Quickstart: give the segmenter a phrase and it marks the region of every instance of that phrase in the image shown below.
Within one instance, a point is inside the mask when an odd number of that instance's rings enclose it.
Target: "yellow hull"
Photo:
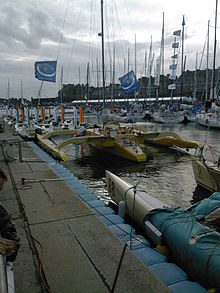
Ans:
[[[85,143],[91,145],[95,148],[106,152],[121,158],[137,162],[146,162],[146,156],[143,152],[139,145],[136,144],[134,139],[134,135],[128,134],[122,134],[118,135],[118,134],[114,137],[104,134],[102,134],[95,129],[90,129],[85,131],[85,135],[81,136],[76,136],[61,142],[57,147],[59,149],[70,144],[81,144]]]
[[[124,145],[123,140],[115,140],[113,146],[106,146],[102,144],[98,143],[89,143],[95,148],[101,150],[108,153],[116,156],[122,158],[136,162],[145,162],[146,160],[146,156],[138,145],[134,144],[128,145]]]
[[[65,162],[67,159],[67,158],[66,154],[59,150],[55,144],[50,140],[46,138],[43,138],[41,135],[37,134],[37,136],[38,144],[43,147],[46,151],[53,155],[56,159],[61,160]]]
[[[195,141],[185,140],[183,139],[178,135],[172,132],[166,132],[162,133],[158,132],[159,133],[144,133],[143,136],[144,142],[150,143],[156,145],[169,147],[176,146],[184,148],[195,148],[200,146],[200,144],[199,143]]]

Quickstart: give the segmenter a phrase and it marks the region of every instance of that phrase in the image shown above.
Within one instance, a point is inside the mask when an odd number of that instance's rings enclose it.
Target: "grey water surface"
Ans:
[[[85,145],[80,146],[76,145],[69,145],[64,150],[69,159],[63,165],[72,172],[92,189],[101,197],[108,200],[108,196],[105,178],[105,170],[108,170],[117,175],[131,184],[135,184],[139,181],[138,189],[146,191],[153,196],[161,200],[165,203],[174,207],[180,206],[186,208],[190,206],[192,201],[196,201],[197,196],[202,197],[207,195],[205,191],[198,189],[194,178],[190,156],[186,154],[182,154],[177,151],[150,146],[144,146],[144,151],[148,157],[146,163],[135,163],[109,155],[99,151],[92,150]],[[210,129],[199,125],[195,122],[184,124],[167,125],[148,122],[139,123],[139,127],[148,131],[171,131],[177,133],[184,139],[195,140],[205,145],[204,151],[204,155],[207,159],[216,160],[220,153],[220,130]]]

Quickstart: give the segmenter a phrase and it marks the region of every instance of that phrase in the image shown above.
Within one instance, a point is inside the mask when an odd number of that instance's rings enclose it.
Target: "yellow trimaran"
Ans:
[[[100,130],[99,128],[85,129],[83,135],[78,129],[74,130],[58,130],[41,135],[37,134],[37,138],[40,145],[57,158],[63,161],[67,160],[66,153],[62,152],[62,148],[70,144],[84,144],[86,143],[98,149],[114,155],[118,157],[137,162],[142,162],[146,161],[146,154],[142,150],[140,145],[151,143],[156,145],[169,147],[172,146],[177,146],[185,148],[195,148],[199,146],[199,142],[185,140],[181,139],[177,134],[169,132],[152,133],[152,132],[147,133],[139,130],[136,130],[131,127],[122,126],[118,123],[108,123]],[[51,139],[53,137],[66,134],[70,134],[73,136],[57,144],[53,143]]]

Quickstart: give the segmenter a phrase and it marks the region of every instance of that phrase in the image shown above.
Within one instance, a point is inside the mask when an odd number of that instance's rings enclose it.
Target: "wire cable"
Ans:
[[[62,37],[63,37],[63,33],[66,20],[67,12],[69,4],[69,0],[67,2],[67,6],[66,7],[64,19],[61,32],[60,34],[59,47],[58,46],[57,60],[58,60],[60,52]]]
[[[114,281],[113,286],[111,292],[112,293],[114,292],[115,287],[119,273],[121,266],[122,262],[125,252],[127,246],[125,243],[123,249],[121,256],[117,270]]]

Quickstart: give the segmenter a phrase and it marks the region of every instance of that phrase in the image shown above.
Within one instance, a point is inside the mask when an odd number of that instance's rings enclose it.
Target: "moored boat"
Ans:
[[[220,167],[218,162],[213,162],[206,160],[202,157],[198,157],[194,156],[192,159],[192,164],[194,176],[196,181],[198,185],[208,190],[213,192],[216,191],[220,191]]]
[[[220,129],[220,113],[199,113],[201,114],[197,114],[196,119],[197,123],[201,125],[209,128],[213,128]]]
[[[132,133],[132,129],[127,129],[121,128],[119,124],[113,123],[107,123],[103,129],[96,128],[90,129],[84,129],[83,133],[77,133],[76,131],[75,137],[70,138],[64,141],[57,145],[58,149],[62,149],[65,146],[69,144],[81,144],[85,143],[97,149],[121,158],[137,162],[142,162],[146,161],[146,155],[142,150],[140,146],[135,140],[135,135],[136,134]]]
[[[106,170],[106,176],[109,195],[119,206],[119,211],[125,209],[126,214],[142,227],[149,238],[156,243],[165,243],[170,254],[177,264],[181,266],[192,279],[196,280],[207,288],[215,288],[217,291],[220,287],[219,273],[220,275],[220,250],[219,245],[220,233],[211,227],[210,222],[219,221],[219,217],[218,213],[220,206],[220,193],[215,193],[209,198],[198,203],[187,210],[180,208],[173,208],[167,207],[161,202],[153,198],[146,192],[138,192],[138,185],[131,185],[110,172]],[[205,222],[209,222],[208,225],[204,225]]]

